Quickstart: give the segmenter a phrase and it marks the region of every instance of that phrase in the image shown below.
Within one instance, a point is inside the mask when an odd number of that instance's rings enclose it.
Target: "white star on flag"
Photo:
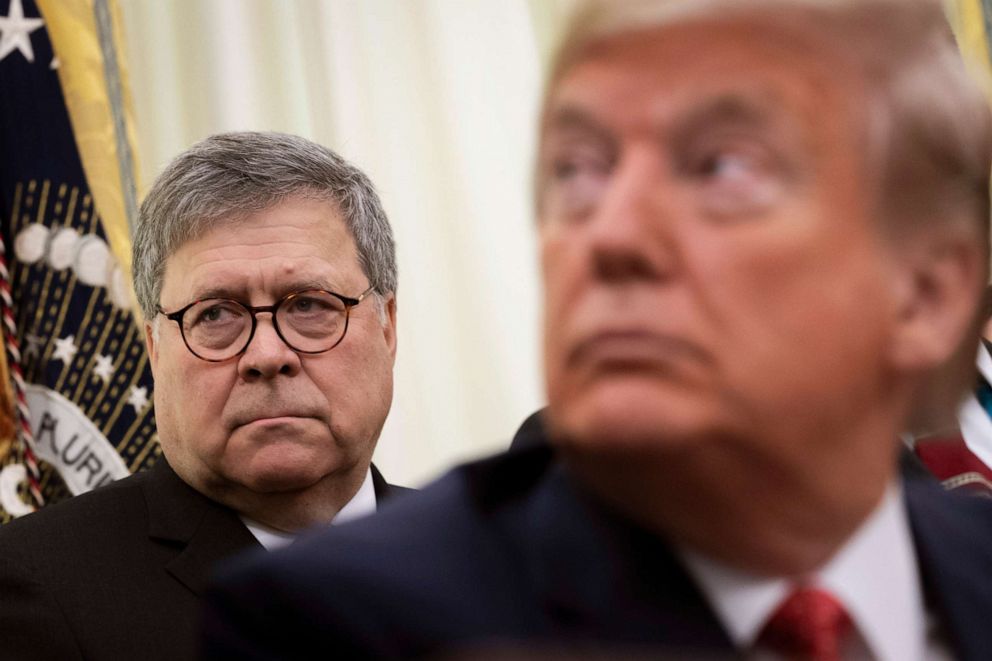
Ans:
[[[19,51],[24,56],[28,62],[34,63],[34,55],[30,39],[30,34],[43,26],[44,22],[41,18],[25,18],[23,14],[22,0],[11,0],[7,17],[0,16],[0,61],[15,50]]]
[[[148,391],[146,387],[131,386],[130,394],[126,404],[133,406],[134,407],[136,415],[142,411],[148,403]]]
[[[27,334],[25,339],[27,344],[23,353],[23,358],[25,361],[30,357],[37,357],[40,353],[42,346],[44,343],[44,338],[33,334]]]
[[[71,363],[78,349],[75,345],[74,340],[74,334],[67,337],[55,340],[55,350],[53,353],[53,359],[61,361],[67,366]]]
[[[92,372],[105,383],[109,383],[115,370],[112,357],[108,355],[98,355],[95,360],[96,364]]]

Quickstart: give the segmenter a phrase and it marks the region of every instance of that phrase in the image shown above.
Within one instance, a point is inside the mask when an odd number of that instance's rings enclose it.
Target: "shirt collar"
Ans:
[[[873,656],[880,659],[923,659],[925,650],[925,610],[916,557],[900,485],[894,484],[888,488],[880,505],[830,560],[806,582],[829,591],[843,603]],[[770,578],[752,575],[723,565],[684,547],[679,554],[737,647],[746,650],[753,646],[764,624],[791,589],[792,583],[788,578]]]
[[[350,521],[374,513],[377,508],[377,504],[374,486],[370,469],[366,474],[364,481],[359,489],[349,502],[345,504],[332,520],[331,524],[336,525]]]
[[[992,466],[992,418],[972,392],[962,401],[958,413],[958,421],[961,434],[969,450],[988,466]],[[986,381],[992,383],[992,359],[984,344],[980,342],[976,363],[979,372]]]
[[[978,348],[976,364],[979,371],[984,378],[992,384],[992,357],[985,345],[984,342],[980,342]]]
[[[371,472],[369,469],[362,484],[356,493],[341,509],[331,521],[331,525],[335,525],[356,519],[375,512],[377,508],[377,504]],[[271,551],[288,545],[296,538],[297,534],[274,529],[244,516],[240,516],[242,521],[257,540],[265,549]]]

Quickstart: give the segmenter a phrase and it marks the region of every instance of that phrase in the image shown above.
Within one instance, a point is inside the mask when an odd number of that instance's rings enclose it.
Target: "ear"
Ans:
[[[383,304],[386,315],[383,325],[383,332],[385,341],[393,361],[395,360],[397,341],[396,329],[397,319],[397,310],[395,294],[390,294]]]
[[[144,334],[146,347],[153,373],[153,378],[157,367],[157,346],[153,326],[153,322],[145,320],[144,323]]]
[[[976,332],[977,316],[980,312],[985,273],[985,258],[975,244],[973,237],[931,237],[915,241],[915,246],[904,246],[900,259],[902,263],[897,296],[897,323],[889,348],[893,366],[903,371],[917,371],[933,369],[945,363],[966,341],[977,345],[978,337],[969,337]]]

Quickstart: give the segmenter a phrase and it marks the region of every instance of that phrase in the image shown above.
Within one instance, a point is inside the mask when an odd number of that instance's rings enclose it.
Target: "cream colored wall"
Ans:
[[[378,186],[396,233],[400,266],[399,345],[394,404],[375,458],[390,481],[418,485],[457,461],[505,447],[520,420],[543,403],[539,364],[539,294],[529,184],[542,59],[569,0],[121,0],[136,113],[142,176],[146,185],[169,159],[199,139],[216,132],[243,129],[278,130],[301,134],[333,148],[365,170]]]

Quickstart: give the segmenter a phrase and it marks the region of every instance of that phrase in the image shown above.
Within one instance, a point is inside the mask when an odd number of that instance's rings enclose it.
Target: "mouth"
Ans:
[[[314,418],[314,416],[301,414],[295,414],[289,413],[285,414],[262,415],[255,415],[238,420],[233,424],[234,428],[245,427],[259,427],[287,425]]]
[[[276,416],[265,416],[252,419],[246,424],[266,424],[271,423],[290,422],[311,417],[310,416],[288,415],[280,415]]]
[[[640,330],[618,330],[597,333],[578,343],[568,356],[568,365],[573,366],[588,366],[598,370],[624,370],[635,371],[645,369],[671,369],[674,365],[688,361],[697,362],[705,360],[706,356],[700,348],[685,340],[673,336]]]

